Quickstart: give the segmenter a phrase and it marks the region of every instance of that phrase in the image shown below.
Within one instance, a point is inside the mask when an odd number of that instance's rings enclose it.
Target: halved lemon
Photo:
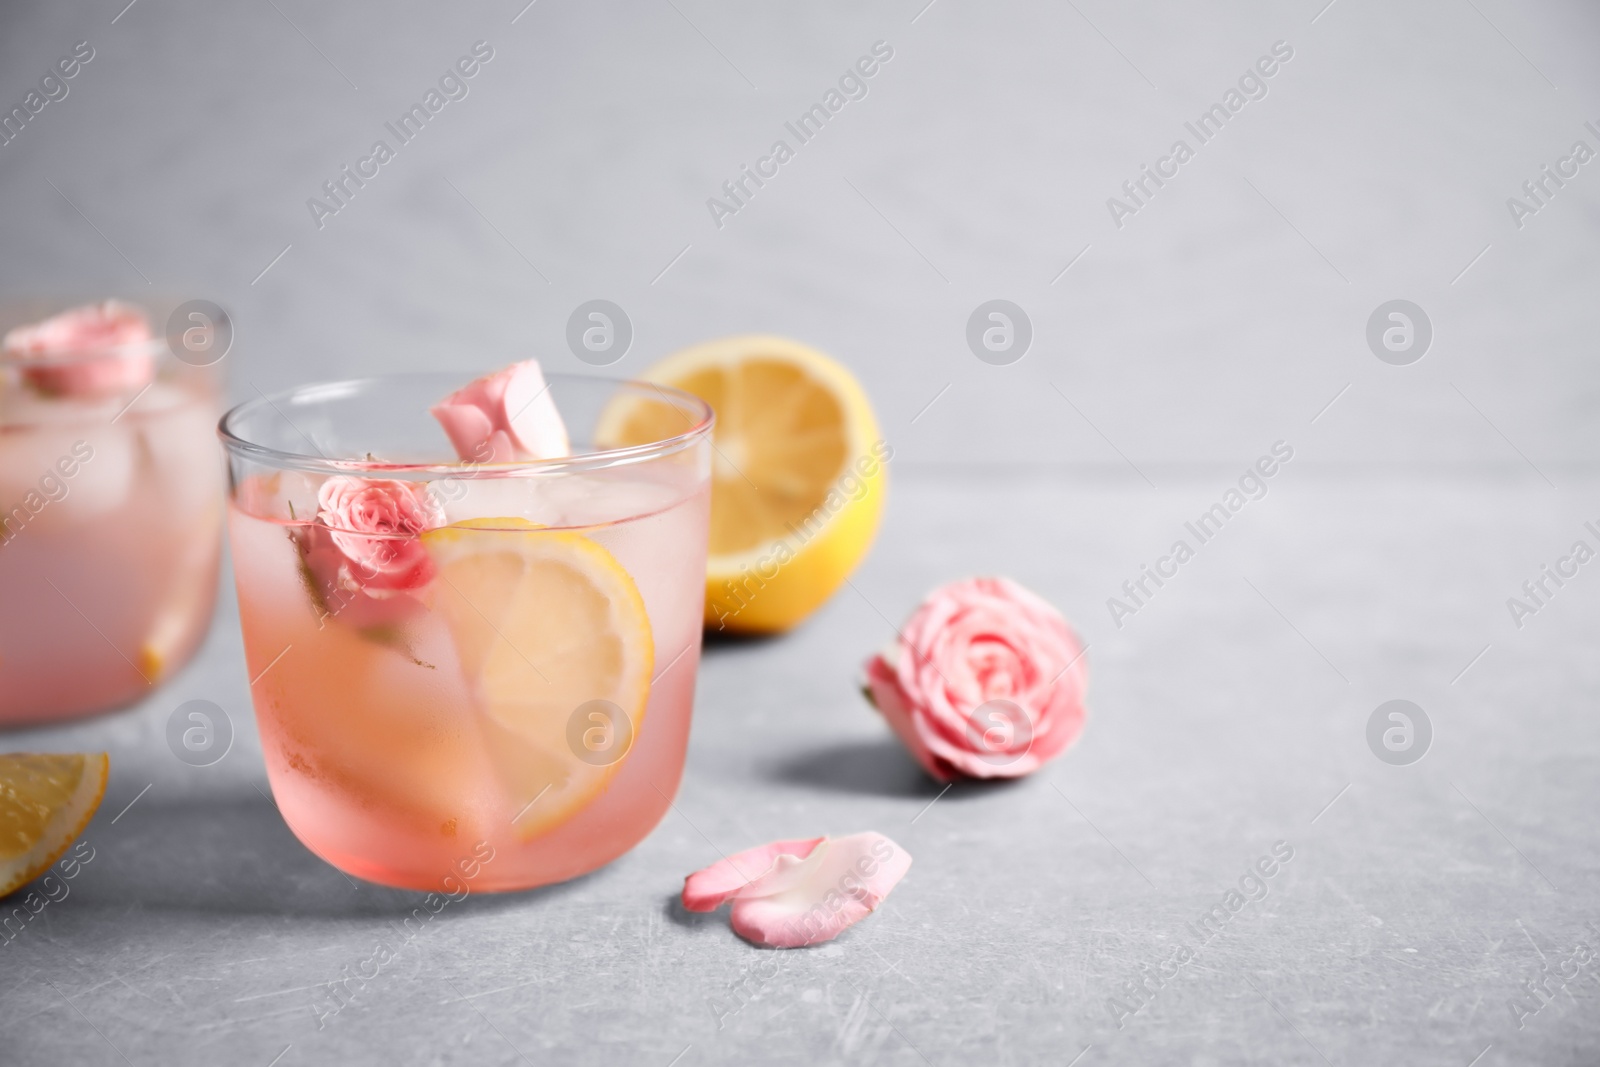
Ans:
[[[836,361],[797,341],[766,335],[743,335],[707,342],[675,353],[644,372],[644,379],[682,389],[707,401],[715,411],[713,481],[705,622],[711,628],[743,632],[779,632],[797,625],[832,595],[861,561],[874,538],[882,512],[887,460],[893,452],[882,439],[871,406],[855,377]],[[677,408],[634,396],[617,401],[603,413],[596,437],[605,446],[641,444],[684,432],[685,417]]]
[[[107,753],[54,755],[15,753],[0,755],[0,898],[31,881],[49,868],[84,830],[103,799],[109,764]]]
[[[519,811],[511,821],[524,841],[560,825],[594,800],[617,773],[641,727],[649,696],[655,652],[646,607],[631,577],[605,548],[579,533],[543,529],[521,518],[473,519],[425,533],[422,539],[440,568],[432,587],[433,608],[449,626],[464,675],[478,703],[488,752]]]

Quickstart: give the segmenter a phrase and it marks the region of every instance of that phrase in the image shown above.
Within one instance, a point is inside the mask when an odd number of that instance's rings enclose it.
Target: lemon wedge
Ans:
[[[432,607],[448,625],[464,676],[480,710],[488,750],[501,780],[519,809],[512,824],[524,841],[561,825],[595,799],[617,773],[640,730],[648,701],[654,660],[652,633],[645,605],[632,578],[607,550],[586,536],[568,531],[543,529],[522,518],[473,519],[424,533],[423,541],[440,568],[432,587]]]
[[[103,799],[109,766],[107,753],[50,755],[15,753],[0,755],[0,898],[44,873],[85,829]]]

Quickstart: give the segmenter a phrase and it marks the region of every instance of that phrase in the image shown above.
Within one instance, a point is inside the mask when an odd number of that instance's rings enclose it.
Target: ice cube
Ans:
[[[431,483],[430,492],[441,505],[450,524],[470,519],[517,517],[548,527],[583,528],[606,525],[662,511],[691,492],[680,477],[641,470],[631,471],[603,470],[583,473],[498,477],[468,474]]]
[[[519,478],[499,478],[465,476],[441,479],[430,483],[429,492],[442,508],[447,522],[451,524],[473,519],[500,518],[520,518],[542,525],[554,525],[555,516],[543,500],[543,490],[551,483],[551,479]]]
[[[183,518],[204,516],[217,506],[223,489],[224,459],[214,428],[217,415],[211,405],[166,383],[156,383],[133,410],[145,457],[153,464],[152,488],[160,490],[167,512]]]
[[[0,510],[8,513],[20,505],[32,513],[28,525],[46,528],[103,518],[124,504],[130,498],[136,473],[136,450],[132,434],[126,428],[105,424],[12,427],[0,432]]]

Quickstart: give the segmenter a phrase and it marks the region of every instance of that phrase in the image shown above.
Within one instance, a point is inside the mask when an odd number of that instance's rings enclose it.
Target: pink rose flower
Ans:
[[[462,460],[479,463],[506,463],[570,455],[570,439],[536,360],[526,360],[474,381],[430,408]]]
[[[150,325],[142,311],[131,305],[110,299],[104,303],[74,308],[35,324],[11,329],[0,343],[0,354],[20,361],[24,380],[44,394],[59,396],[95,396],[142,389],[154,375]]]
[[[399,639],[401,635],[397,629],[425,615],[429,608],[417,597],[418,590],[401,590],[373,587],[360,567],[353,563],[334,542],[332,531],[319,524],[302,527],[291,536],[302,557],[303,575],[321,626],[336,618],[340,624],[359,631],[373,629],[390,638]]]
[[[421,588],[433,579],[436,567],[418,535],[443,523],[443,515],[422,484],[335,475],[322,484],[318,498],[318,519],[328,527],[328,541],[339,556],[333,556],[319,537],[308,542],[307,564],[320,579],[328,580],[327,570],[342,563],[355,586],[366,592],[403,591]]]
[[[830,940],[874,911],[908,871],[912,858],[898,844],[878,833],[866,832],[839,837],[776,841],[737,853],[687,877],[681,897],[686,910],[697,912],[711,911],[732,900],[731,923],[736,933],[747,940],[770,947],[795,948]]]
[[[1079,639],[1059,612],[1036,595],[1005,578],[976,578],[952,583],[932,592],[913,614],[894,645],[866,662],[865,691],[905,745],[929,773],[938,779],[1018,777],[1031,773],[1066,749],[1082,731],[1087,673]]]

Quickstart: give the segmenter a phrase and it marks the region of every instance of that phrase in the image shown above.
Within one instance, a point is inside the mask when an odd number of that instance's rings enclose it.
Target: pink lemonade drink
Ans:
[[[709,503],[710,409],[685,393],[599,379],[553,377],[548,391],[574,434],[571,456],[486,464],[458,461],[427,407],[462,383],[458,377],[429,374],[309,387],[235,409],[221,424],[234,475],[229,527],[252,694],[272,791],[286,822],[308,848],[343,871],[382,884],[435,891],[447,875],[468,876],[475,890],[514,890],[565,880],[598,868],[630,849],[657,824],[677,790],[685,756],[700,647]],[[651,445],[607,449],[607,425],[644,413],[673,429]]]
[[[53,721],[136,702],[187,661],[206,631],[215,597],[224,501],[223,463],[212,432],[220,408],[212,372],[174,359],[160,340],[151,339],[142,311],[108,303],[125,337],[110,345],[97,331],[104,322],[54,323],[55,335],[41,339],[27,327],[0,330],[0,603],[0,726]]]

